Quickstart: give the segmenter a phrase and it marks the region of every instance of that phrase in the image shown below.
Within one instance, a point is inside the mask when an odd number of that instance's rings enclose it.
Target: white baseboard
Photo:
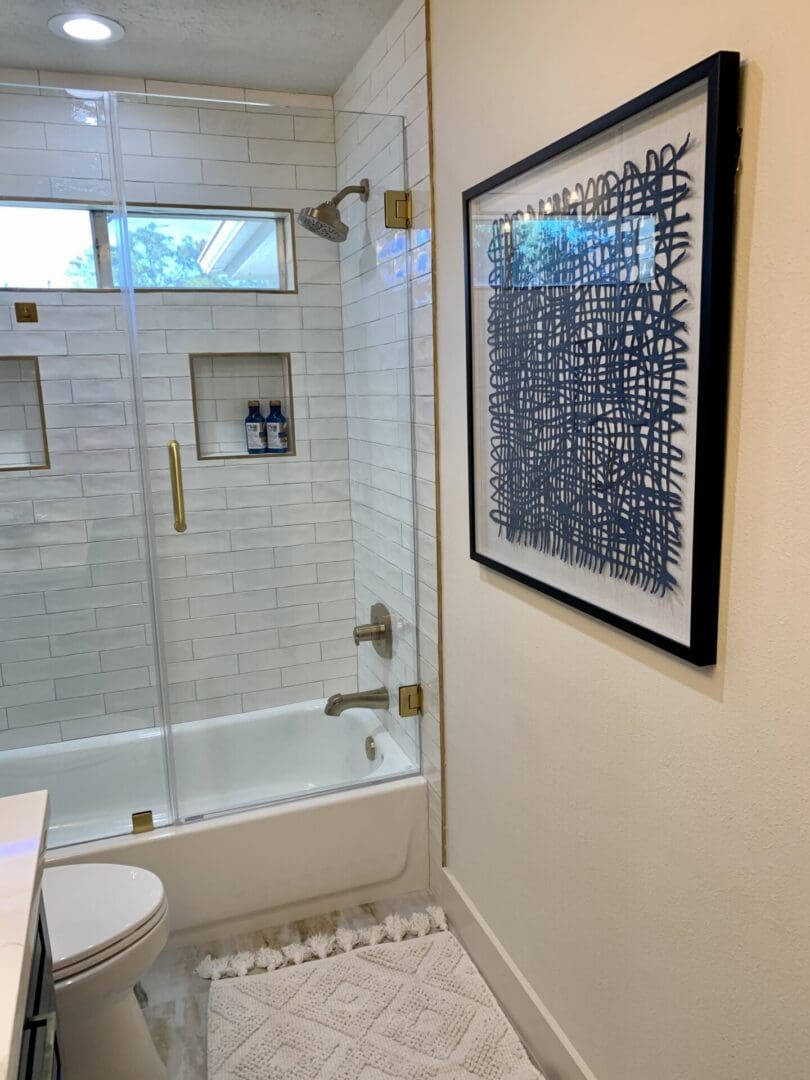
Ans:
[[[596,1080],[595,1076],[521,972],[452,873],[446,868],[431,879],[431,885],[445,911],[454,932],[463,944],[519,1034],[530,1055],[548,1080]]]

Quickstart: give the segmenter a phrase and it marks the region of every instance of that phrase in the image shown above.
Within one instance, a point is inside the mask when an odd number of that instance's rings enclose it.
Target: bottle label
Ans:
[[[282,450],[286,451],[288,447],[288,439],[287,424],[279,422],[269,422],[267,425],[267,446],[268,450]]]
[[[245,423],[247,446],[248,449],[265,450],[267,445],[267,440],[264,423],[250,421]]]

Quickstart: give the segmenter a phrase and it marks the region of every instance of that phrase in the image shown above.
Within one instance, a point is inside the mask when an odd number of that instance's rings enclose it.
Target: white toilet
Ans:
[[[43,886],[46,918],[51,943],[61,1050],[66,1080],[166,1080],[167,1072],[157,1053],[134,993],[134,986],[162,951],[168,936],[168,907],[163,885],[157,875],[143,869],[113,864],[81,864],[45,868]]]

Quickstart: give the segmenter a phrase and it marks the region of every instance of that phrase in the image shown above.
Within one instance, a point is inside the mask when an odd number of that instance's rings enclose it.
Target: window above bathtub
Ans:
[[[0,201],[0,289],[91,290],[119,288],[122,284],[121,239],[128,235],[134,288],[139,289],[178,290],[234,290],[296,292],[292,210],[252,210],[130,205],[125,220],[108,208],[73,203]]]

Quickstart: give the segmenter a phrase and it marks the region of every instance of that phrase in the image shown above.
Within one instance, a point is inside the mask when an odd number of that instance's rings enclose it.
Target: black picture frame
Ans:
[[[737,52],[720,51],[584,126],[465,190],[462,195],[464,240],[470,557],[482,566],[547,595],[698,666],[716,664],[720,580],[729,352],[735,179],[739,154],[738,110],[740,58]],[[683,616],[689,627],[687,641],[676,639],[487,555],[478,543],[476,497],[482,481],[476,476],[475,411],[489,406],[487,393],[476,394],[473,307],[474,273],[471,204],[480,197],[652,108],[705,81],[706,117],[702,239],[693,248],[700,251],[700,322],[688,356],[697,358],[693,500],[691,556],[691,589]]]

